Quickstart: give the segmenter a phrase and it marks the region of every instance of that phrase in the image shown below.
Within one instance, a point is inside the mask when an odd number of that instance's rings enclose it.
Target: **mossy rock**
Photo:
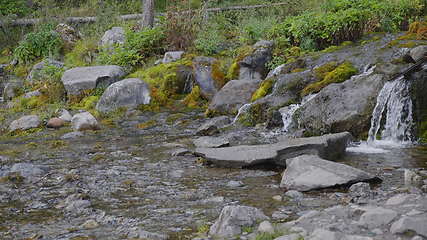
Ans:
[[[275,82],[271,77],[270,79],[264,80],[260,85],[260,86],[255,92],[252,96],[251,101],[252,102],[264,97],[272,91]]]
[[[358,70],[350,62],[346,61],[331,71],[327,72],[326,71],[331,69],[334,63],[317,72],[315,70],[317,79],[324,76],[322,80],[313,83],[308,85],[302,90],[301,95],[304,96],[314,93],[317,93],[325,87],[332,83],[340,83],[345,81],[354,75],[358,73]]]

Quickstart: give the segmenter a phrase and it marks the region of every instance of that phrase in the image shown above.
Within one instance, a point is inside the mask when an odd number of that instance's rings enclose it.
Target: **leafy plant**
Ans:
[[[203,30],[199,32],[195,41],[194,42],[195,48],[203,54],[208,56],[213,55],[217,53],[221,50],[221,46],[223,45],[226,40],[225,37],[218,29],[219,26],[215,24],[210,24]]]
[[[88,66],[92,64],[94,61],[98,53],[98,49],[97,42],[95,39],[86,39],[82,40],[79,40],[76,44],[72,51],[66,54],[65,57],[65,64],[70,67],[84,66]]]
[[[39,58],[45,57],[49,57],[58,56],[63,46],[63,43],[58,33],[53,30],[52,26],[48,25],[41,29],[37,32],[33,32],[28,34],[23,41],[20,42],[18,47],[14,51],[14,56],[19,62],[24,63],[31,62]]]
[[[15,15],[22,16],[29,13],[30,12],[30,8],[27,5],[25,0],[0,0],[0,16],[1,16]]]

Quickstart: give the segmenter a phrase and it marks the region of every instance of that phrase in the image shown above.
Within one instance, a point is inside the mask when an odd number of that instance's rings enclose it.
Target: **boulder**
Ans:
[[[171,52],[166,52],[164,55],[164,59],[163,57],[162,62],[163,64],[168,63],[174,62],[181,59],[183,55],[186,52],[182,51],[169,51]]]
[[[223,167],[233,167],[237,168],[253,166],[261,164],[276,164],[282,166],[286,166],[286,160],[304,154],[317,154],[326,159],[335,160],[344,154],[347,145],[352,138],[350,134],[346,132],[342,133],[330,134],[318,137],[285,139],[275,144],[257,145],[244,145],[221,148],[195,148],[195,154],[205,159],[212,164]]]
[[[113,83],[117,82],[126,74],[122,67],[112,65],[107,66],[80,67],[78,67],[65,71],[61,79],[68,94],[69,95],[77,95],[81,94],[85,90],[91,90],[99,87],[106,88]]]
[[[49,128],[60,128],[64,126],[65,125],[65,121],[63,119],[59,118],[52,118],[48,121],[46,126]]]
[[[27,99],[32,97],[41,96],[42,94],[39,90],[35,90],[35,91],[28,92],[24,94],[23,98],[26,98]]]
[[[112,27],[111,29],[106,31],[100,41],[99,45],[103,47],[106,47],[111,46],[117,44],[124,44],[125,40],[125,32],[123,28],[121,27]]]
[[[198,128],[196,134],[199,135],[210,136],[220,132],[219,131],[219,130],[227,125],[231,123],[231,121],[229,117],[225,116],[220,116],[208,120]]]
[[[96,130],[100,129],[99,128],[98,122],[92,114],[88,112],[83,112],[74,115],[71,120],[72,126],[75,131],[95,130]]]
[[[63,140],[69,139],[73,139],[77,138],[82,137],[85,135],[81,132],[75,131],[77,132],[72,132],[64,134],[61,138]]]
[[[72,118],[72,116],[66,109],[62,109],[61,111],[60,109],[60,114],[59,118],[65,121],[66,122],[71,122]]]
[[[18,130],[24,131],[30,129],[39,127],[41,123],[40,118],[36,115],[27,115],[15,120],[10,124],[9,129],[12,132]]]
[[[229,140],[223,137],[215,137],[203,136],[205,137],[200,137],[192,141],[196,147],[203,148],[216,148],[225,147],[229,146],[230,143]]]
[[[268,219],[261,210],[253,207],[243,206],[225,206],[222,210],[220,216],[216,221],[210,228],[209,235],[216,237],[223,238],[229,238],[238,235],[242,233],[242,227],[246,226],[250,227],[255,225],[259,221]]]
[[[249,103],[254,92],[258,89],[259,85],[259,81],[249,80],[232,80],[225,84],[225,85],[219,92],[215,94],[209,106],[208,110],[217,114],[236,114],[241,106],[242,107],[245,103]]]
[[[275,44],[271,41],[262,40],[258,42],[253,46],[254,51],[239,62],[238,63],[240,67],[239,78],[240,80],[253,81],[260,81],[264,79],[267,75],[268,71],[266,64],[271,60],[272,56],[272,50],[274,45]]]
[[[32,178],[42,176],[46,171],[32,164],[28,163],[17,163],[13,165],[10,170],[10,173],[17,173],[21,176],[29,180],[30,181],[32,181]]]
[[[371,199],[373,198],[373,193],[371,190],[369,183],[361,182],[362,183],[358,183],[351,185],[351,187],[349,189],[349,194],[351,198],[351,202],[357,203],[359,204],[366,203]]]
[[[26,79],[27,81],[31,82],[33,81],[44,80],[42,74],[42,70],[47,66],[53,66],[59,68],[63,68],[65,63],[51,59],[46,59],[40,62],[39,62],[33,66],[31,70]]]
[[[388,224],[393,221],[393,219],[397,217],[398,215],[396,211],[379,207],[374,207],[372,208],[368,208],[361,216],[359,220],[359,224],[368,228],[371,229],[377,228]]]
[[[8,101],[12,99],[13,98],[17,97],[19,93],[23,87],[24,83],[22,80],[15,78],[14,79],[10,79],[4,86],[3,92],[3,96],[2,96],[4,101]]]
[[[315,229],[311,235],[310,235],[308,239],[311,240],[339,240],[340,238],[338,233],[324,229]]]
[[[371,116],[376,104],[376,99],[386,80],[383,74],[371,74],[365,75],[358,75],[342,83],[335,84],[331,84],[321,90],[317,95],[298,110],[294,116],[298,116],[297,121],[298,127],[305,130],[306,134],[313,135],[319,135],[327,133],[332,133],[344,131],[349,131],[355,136],[360,136],[369,131]]]
[[[263,232],[273,234],[275,230],[273,226],[269,221],[266,220],[260,223],[258,228],[258,232]]]
[[[223,87],[224,81],[224,77],[218,68],[219,68],[219,64],[217,59],[210,57],[196,57],[193,61],[193,65],[194,77],[195,83],[200,87],[201,93],[207,99],[211,100],[216,93]]]
[[[315,155],[304,155],[286,160],[287,167],[283,175],[280,185],[280,187],[285,188],[290,190],[305,191],[334,187],[365,181],[370,181],[377,180],[378,178],[366,172],[346,165],[325,160]]]
[[[416,48],[411,49],[409,54],[415,62],[421,59],[422,58],[427,56],[427,46],[425,45],[421,45],[423,46],[414,47]]]
[[[427,214],[420,214],[422,215],[413,216],[407,217],[409,216],[404,216],[394,223],[392,225],[390,229],[390,232],[394,234],[399,233],[403,234],[409,232],[414,232],[417,234],[427,238],[427,229],[426,225],[427,221]]]
[[[113,111],[119,108],[124,107],[129,109],[133,109],[143,104],[150,104],[150,90],[147,84],[141,80],[137,78],[133,78],[131,79],[126,79],[115,83],[111,85],[107,88],[98,102],[96,108],[99,112],[105,113]]]

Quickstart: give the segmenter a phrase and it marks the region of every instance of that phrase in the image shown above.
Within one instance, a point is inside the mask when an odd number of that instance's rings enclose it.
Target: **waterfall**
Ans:
[[[377,98],[377,102],[372,115],[371,123],[371,127],[369,131],[368,142],[375,142],[379,133],[381,135],[381,139],[393,142],[403,143],[412,141],[412,135],[411,133],[413,125],[412,110],[412,101],[410,95],[410,81],[405,80],[403,76],[386,83],[380,92]]]
[[[293,117],[296,111],[316,96],[318,94],[311,94],[306,96],[302,99],[302,100],[300,104],[292,104],[286,107],[279,109],[280,114],[281,112],[283,124],[284,125],[282,129],[283,132],[288,132],[291,128],[293,123]]]
[[[249,104],[244,104],[243,106],[239,108],[238,112],[233,121],[232,124],[235,124],[238,120],[241,115],[247,112],[250,108],[252,104],[253,103],[247,103]]]

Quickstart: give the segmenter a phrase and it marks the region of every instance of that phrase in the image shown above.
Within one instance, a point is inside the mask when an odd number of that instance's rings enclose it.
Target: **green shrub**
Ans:
[[[18,47],[14,51],[14,56],[19,62],[24,63],[31,62],[39,58],[46,57],[53,57],[58,56],[63,46],[63,43],[58,33],[54,32],[52,26],[47,25],[43,27],[38,31],[30,33],[26,35],[24,40],[20,42]]]
[[[213,55],[220,52],[222,50],[221,46],[225,43],[226,39],[225,37],[219,29],[220,26],[216,24],[210,24],[210,25],[206,27],[206,29],[199,31],[196,38],[194,42],[195,48],[203,54],[209,56]]]
[[[61,102],[65,100],[66,92],[63,84],[61,80],[62,75],[65,70],[62,68],[57,67],[53,65],[47,65],[42,68],[38,74],[34,76],[34,80],[37,80],[32,84],[34,89],[38,89],[42,94],[43,101],[46,103],[56,103]]]
[[[76,44],[72,51],[66,54],[65,57],[65,64],[70,67],[87,66],[91,65],[93,63],[98,52],[98,45],[96,40],[94,39],[85,39],[83,40],[79,40]]]
[[[118,46],[111,50],[106,48],[100,51],[97,61],[101,64],[106,65],[118,65],[123,67],[128,68],[135,66],[141,63],[142,63],[142,57],[139,53],[139,51],[132,49],[126,49],[126,48],[122,46]]]
[[[15,15],[22,16],[29,13],[30,12],[30,8],[28,7],[26,3],[28,1],[24,0],[0,0],[0,16],[6,16],[14,14]]]
[[[241,29],[240,36],[240,41],[245,44],[253,44],[257,41],[262,39],[265,38],[268,31],[271,27],[273,25],[277,23],[277,18],[275,17],[270,16],[262,17],[256,17],[252,16],[252,17],[247,18],[242,22],[240,28],[238,29]]]
[[[126,31],[126,40],[124,44],[123,48],[127,50],[137,51],[142,57],[147,57],[163,53],[166,36],[163,29],[158,27],[150,29],[145,29],[141,31],[132,31],[130,30]]]

